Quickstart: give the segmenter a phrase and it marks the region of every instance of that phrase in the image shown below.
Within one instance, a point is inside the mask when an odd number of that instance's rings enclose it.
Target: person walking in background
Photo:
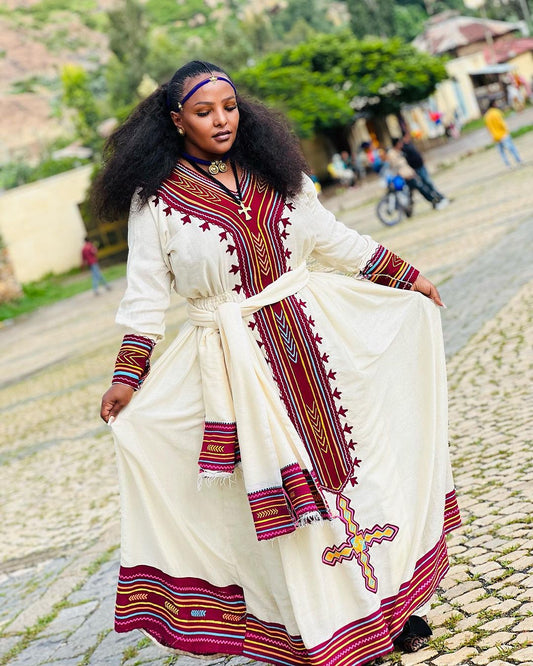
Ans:
[[[443,305],[436,287],[411,265],[369,237],[345,226],[321,205],[298,143],[283,119],[260,104],[241,96],[230,76],[217,65],[193,60],[144,100],[107,142],[105,165],[92,189],[98,216],[110,220],[129,213],[127,287],[115,320],[127,330],[117,357],[111,386],[102,398],[100,415],[114,432],[122,500],[122,543],[115,626],[120,633],[140,628],[162,647],[204,656],[222,653],[290,666],[361,665],[393,650],[394,644],[409,652],[424,646],[431,631],[423,618],[448,565],[444,535],[460,523],[448,453],[445,363],[439,309]],[[187,321],[149,373],[150,354],[165,332],[165,316],[173,289],[185,299]],[[307,261],[316,260],[316,270],[308,270]]]
[[[85,237],[82,249],[82,265],[89,267],[92,277],[92,286],[94,295],[98,295],[98,288],[100,284],[108,290],[112,289],[105,279],[101,272],[98,261],[98,255],[96,246],[92,243],[88,237]]]
[[[521,165],[522,161],[511,137],[510,132],[504,118],[502,111],[498,108],[495,100],[491,100],[487,111],[484,116],[484,120],[488,130],[491,135],[493,140],[498,146],[501,157],[504,163],[509,168],[513,168],[507,156],[507,151],[511,154],[517,165]]]
[[[413,169],[424,184],[438,196],[442,208],[445,205],[444,202],[449,203],[446,197],[438,191],[429,175],[422,156],[412,142],[409,134],[405,134],[401,142],[401,151],[409,166]]]

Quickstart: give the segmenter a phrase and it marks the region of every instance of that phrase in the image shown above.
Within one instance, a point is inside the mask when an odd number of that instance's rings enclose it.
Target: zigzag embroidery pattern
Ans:
[[[298,363],[298,354],[295,342],[283,313],[279,313],[274,312],[278,324],[278,328],[289,357],[293,363]]]
[[[371,258],[367,263],[362,272],[362,276],[373,282],[387,286],[403,289],[410,289],[419,273],[414,267],[383,246],[379,245]]]
[[[146,337],[131,334],[124,336],[122,344],[116,359],[112,383],[121,383],[129,385],[136,389],[139,385],[142,379],[147,375],[149,368],[149,361],[155,342]]]
[[[323,551],[322,560],[325,564],[333,566],[340,562],[356,559],[361,569],[365,583],[365,587],[371,592],[376,593],[378,588],[378,581],[373,567],[370,561],[370,548],[373,544],[385,541],[392,541],[397,535],[399,530],[397,526],[388,523],[383,526],[375,525],[369,529],[365,528],[361,530],[358,523],[355,519],[355,511],[350,505],[350,500],[339,493],[336,502],[340,518],[344,526],[347,539],[338,546],[328,547]]]

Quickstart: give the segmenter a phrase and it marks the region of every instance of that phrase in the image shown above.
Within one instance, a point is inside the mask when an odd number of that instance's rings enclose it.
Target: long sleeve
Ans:
[[[157,339],[163,338],[165,330],[165,314],[169,304],[171,287],[173,276],[164,257],[154,212],[148,204],[139,208],[137,198],[133,197],[128,224],[128,240],[129,250],[127,266],[127,287],[116,316],[116,322],[137,334]]]
[[[329,266],[345,272],[358,273],[363,270],[375,251],[378,245],[370,236],[362,235],[338,221],[332,213],[322,206],[318,198],[315,187],[310,179],[306,177],[301,195],[305,209],[305,223],[310,229],[313,245],[311,252],[312,256],[322,264]]]
[[[149,373],[150,369],[150,357],[156,342],[151,339],[136,335],[125,335],[116,359],[112,382],[114,384],[118,383],[127,385],[137,390]]]
[[[360,277],[387,286],[404,289],[410,289],[419,274],[418,270],[386,248],[374,241],[370,236],[362,235],[336,220],[333,214],[325,209],[318,200],[314,186],[310,187],[306,183],[304,189],[310,208],[309,223],[312,227],[315,244],[311,254],[321,263],[332,266],[340,270],[357,274]]]

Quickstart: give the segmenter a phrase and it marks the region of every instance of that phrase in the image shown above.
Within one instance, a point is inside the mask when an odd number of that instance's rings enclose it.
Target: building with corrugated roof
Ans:
[[[453,11],[447,11],[432,17],[426,24],[424,31],[413,41],[413,45],[423,51],[436,55],[448,56],[446,68],[450,78],[438,85],[437,90],[425,106],[405,110],[408,120],[419,127],[422,135],[431,136],[435,129],[429,119],[432,112],[441,112],[444,124],[462,123],[478,118],[488,106],[490,100],[494,99],[502,106],[509,106],[507,87],[518,81],[525,83],[525,94],[530,94],[529,84],[533,75],[533,39],[525,38],[523,34],[524,24],[465,16]]]

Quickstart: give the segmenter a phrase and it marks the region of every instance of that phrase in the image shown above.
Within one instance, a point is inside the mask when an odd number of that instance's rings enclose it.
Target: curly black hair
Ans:
[[[156,192],[163,180],[170,175],[178,160],[183,147],[183,138],[178,134],[169,112],[176,111],[183,96],[184,83],[189,79],[203,73],[220,73],[230,78],[228,74],[219,66],[204,61],[191,61],[176,71],[170,81],[162,85],[136,107],[130,116],[107,140],[104,150],[104,164],[91,189],[91,203],[97,218],[112,220],[127,216],[133,194],[138,189],[141,203],[146,203]],[[302,187],[302,173],[309,170],[298,141],[283,118],[259,103],[245,98],[238,94],[237,101],[240,117],[237,135],[231,151],[231,159],[246,171],[253,173],[285,197],[298,193]]]

